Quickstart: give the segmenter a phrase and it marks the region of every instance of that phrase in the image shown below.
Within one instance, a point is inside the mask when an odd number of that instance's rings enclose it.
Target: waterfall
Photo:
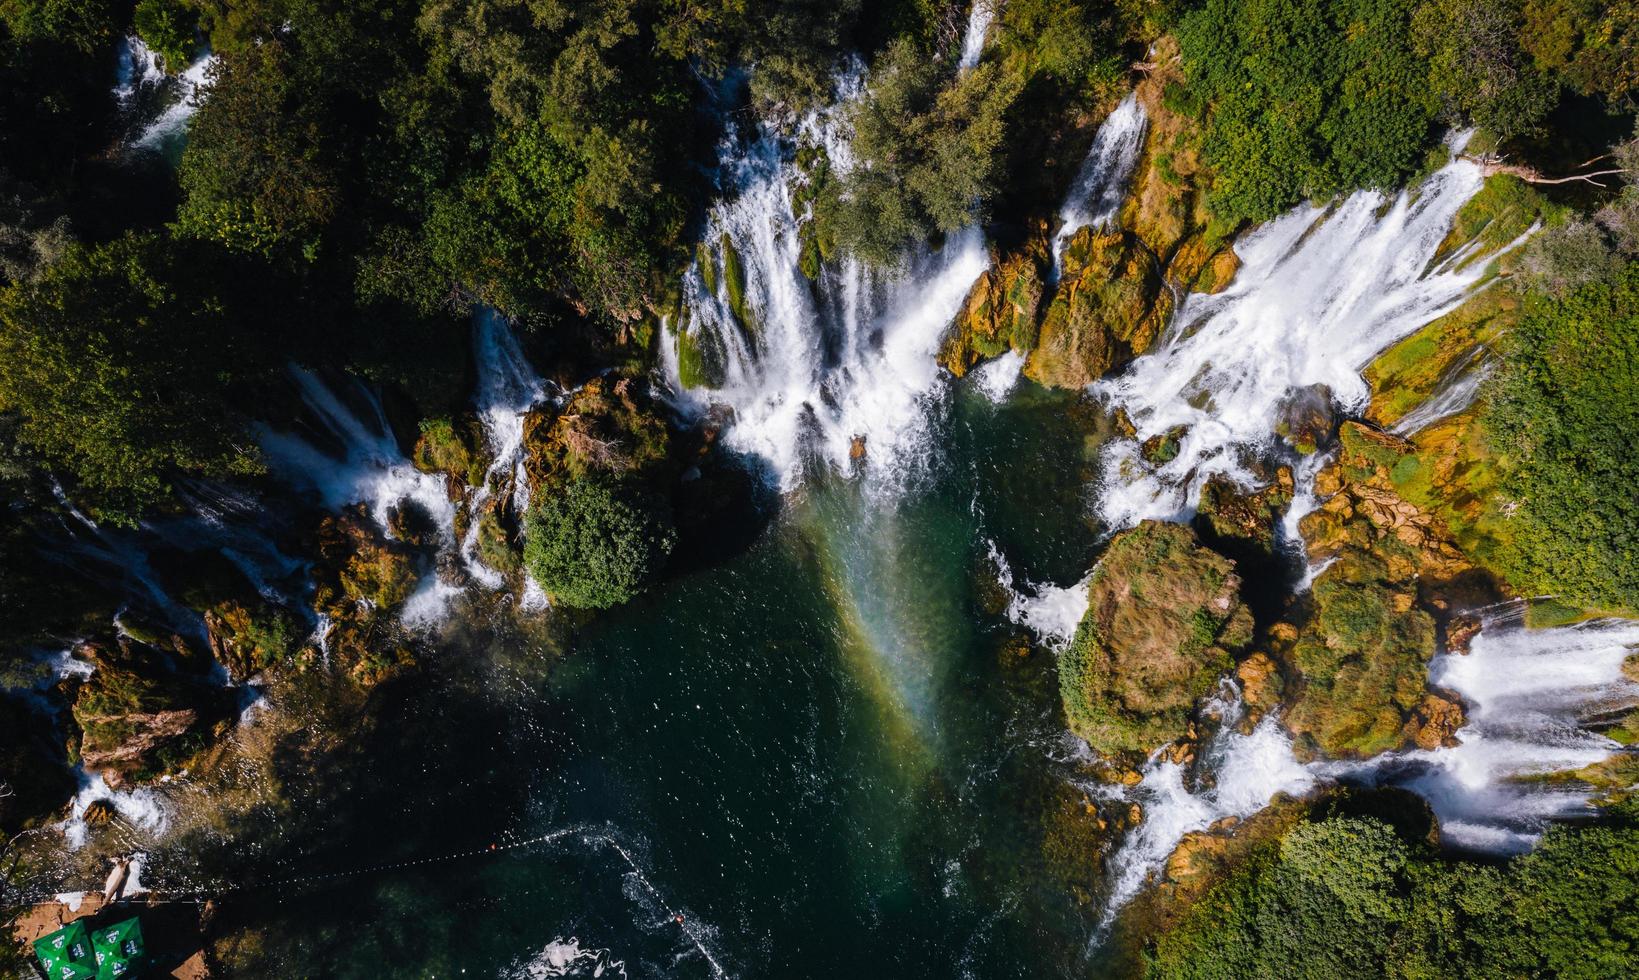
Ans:
[[[733,133],[725,140],[722,167],[727,195],[712,211],[704,241],[710,246],[727,239],[736,257],[705,255],[706,269],[697,260],[683,277],[685,316],[666,339],[663,366],[680,408],[696,413],[725,408],[733,418],[724,438],[729,446],[767,461],[783,490],[800,484],[805,462],[814,461],[845,471],[862,450],[870,456],[871,472],[896,477],[925,456],[928,408],[942,375],[934,359],[941,338],[988,260],[981,232],[974,226],[950,235],[938,250],[919,249],[888,270],[874,270],[849,257],[824,266],[812,283],[801,271],[802,224],[813,219],[808,208],[796,209],[791,191],[808,179],[790,158],[790,141],[766,126],[743,151]],[[857,74],[841,79],[839,103],[804,120],[796,139],[825,153],[834,171],[846,171],[849,159],[842,109],[861,89]],[[679,344],[710,351],[721,363],[721,383],[714,388],[685,386]],[[755,323],[741,323],[730,288],[727,262],[736,261],[744,280],[742,311]]]
[[[1106,223],[1116,216],[1124,197],[1128,180],[1137,162],[1147,125],[1147,116],[1135,93],[1131,92],[1100,126],[1088,155],[1080,169],[1058,214],[1059,227],[1052,246],[1054,275],[1059,273],[1063,249],[1082,227]]]
[[[998,583],[1009,599],[1005,613],[1010,622],[1031,630],[1040,642],[1057,652],[1061,652],[1070,644],[1088,607],[1092,572],[1070,587],[1059,587],[1049,583],[1026,583],[1027,592],[1017,589],[1010,564],[992,539],[986,538],[988,557],[996,569]]]
[[[528,506],[529,489],[524,467],[524,420],[530,410],[547,395],[547,386],[529,364],[507,319],[494,309],[485,308],[474,313],[473,344],[478,384],[474,399],[491,459],[484,483],[477,488],[469,505],[470,522],[460,547],[464,563],[477,581],[492,590],[505,586],[504,576],[486,566],[478,556],[479,515],[492,498],[495,485],[511,481],[512,505],[519,514]]]
[[[204,54],[174,78],[175,98],[154,120],[147,124],[131,144],[136,150],[163,151],[167,144],[183,134],[190,119],[198,107],[198,99],[216,59],[215,54]]]
[[[1159,347],[1136,360],[1126,374],[1096,383],[1092,389],[1112,406],[1124,409],[1138,431],[1135,439],[1115,443],[1106,451],[1101,513],[1111,527],[1124,527],[1147,517],[1176,518],[1187,515],[1207,477],[1222,473],[1244,486],[1256,486],[1256,477],[1245,468],[1240,454],[1274,447],[1277,410],[1291,391],[1324,384],[1347,411],[1363,409],[1370,393],[1359,373],[1379,351],[1460,304],[1484,275],[1486,262],[1473,262],[1472,246],[1435,263],[1434,258],[1459,208],[1481,188],[1484,179],[1478,165],[1455,159],[1417,187],[1391,198],[1366,190],[1330,206],[1302,206],[1250,233],[1235,244],[1244,264],[1230,288],[1218,295],[1188,295]],[[1185,430],[1176,459],[1152,468],[1140,456],[1139,443],[1178,427]]]
[[[1214,777],[1192,786],[1188,768],[1155,752],[1141,770],[1142,780],[1133,787],[1098,785],[1087,788],[1097,796],[1142,806],[1143,818],[1112,855],[1109,864],[1110,884],[1096,941],[1116,913],[1142,889],[1151,875],[1159,870],[1187,834],[1206,830],[1223,818],[1243,818],[1258,812],[1280,792],[1299,796],[1313,787],[1317,778],[1294,759],[1290,739],[1271,713],[1245,734],[1237,729],[1245,709],[1233,684],[1225,680],[1222,691],[1204,711],[1219,720],[1218,732],[1204,745],[1199,763]]]
[[[1624,662],[1639,651],[1639,622],[1607,619],[1551,629],[1525,629],[1518,604],[1487,612],[1468,653],[1442,653],[1430,666],[1430,684],[1456,691],[1468,706],[1468,717],[1454,747],[1386,755],[1358,764],[1334,763],[1313,767],[1322,774],[1404,786],[1426,797],[1439,819],[1443,838],[1457,845],[1490,852],[1517,853],[1530,848],[1550,821],[1590,813],[1590,788],[1573,781],[1546,781],[1541,777],[1574,772],[1625,750],[1619,743],[1588,728],[1591,722],[1616,717],[1639,706],[1639,684],[1623,673]]]
[[[376,523],[384,529],[389,528],[389,512],[407,500],[414,501],[435,521],[446,543],[453,543],[455,509],[449,498],[443,477],[418,471],[400,450],[377,397],[357,381],[350,383],[349,397],[371,417],[363,418],[320,378],[304,369],[292,367],[290,371],[305,405],[334,449],[323,449],[303,435],[262,428],[259,441],[266,455],[292,480],[315,492],[325,505],[334,509],[357,503],[365,504]]]
[[[159,63],[159,57],[136,35],[121,37],[117,45],[116,83],[113,92],[118,103],[122,106],[128,105],[140,89],[161,84],[165,78],[165,74]]]
[[[964,70],[971,69],[977,65],[985,46],[988,32],[995,15],[995,0],[974,0],[965,31],[958,69]]]
[[[1391,431],[1398,435],[1409,436],[1440,420],[1462,412],[1474,402],[1480,389],[1495,369],[1495,364],[1484,347],[1477,347],[1460,358],[1445,372],[1432,395],[1393,425]]]

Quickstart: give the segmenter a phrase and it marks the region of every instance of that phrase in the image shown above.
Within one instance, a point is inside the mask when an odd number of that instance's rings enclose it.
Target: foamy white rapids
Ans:
[[[169,822],[162,796],[154,789],[145,787],[118,791],[110,789],[100,774],[86,772],[82,766],[76,766],[75,773],[80,788],[71,802],[69,816],[58,825],[70,850],[77,850],[86,844],[90,829],[84,818],[86,810],[95,802],[105,801],[112,805],[119,820],[130,829],[151,838],[162,834]]]
[[[934,360],[939,341],[989,259],[977,227],[954,233],[938,251],[918,250],[890,270],[871,270],[850,258],[826,267],[813,284],[800,271],[798,226],[811,216],[793,210],[791,187],[805,178],[787,159],[790,143],[767,126],[743,153],[732,134],[726,141],[721,170],[728,191],[711,214],[704,241],[715,244],[726,232],[740,257],[746,280],[746,301],[757,323],[744,330],[735,320],[720,269],[714,294],[696,264],[684,276],[686,314],[680,329],[720,355],[725,383],[717,390],[686,389],[679,378],[677,350],[667,349],[661,362],[681,409],[702,413],[715,405],[732,411],[726,444],[768,461],[784,490],[799,485],[808,459],[846,471],[857,441],[863,439],[872,475],[902,476],[904,466],[924,459],[929,402],[940,394],[941,370]],[[837,171],[850,166],[840,109],[860,91],[856,78],[843,78],[839,105],[806,119],[797,139],[823,148]],[[676,344],[668,332],[666,349]]]
[[[1010,565],[993,540],[987,538],[986,543],[989,556],[997,571],[998,583],[1010,598],[1005,614],[1011,622],[1030,629],[1040,642],[1056,652],[1061,652],[1069,645],[1088,607],[1092,572],[1071,586],[1061,587],[1048,583],[1025,583],[1025,590],[1016,588]]]
[[[1278,793],[1300,795],[1312,789],[1317,778],[1295,760],[1290,740],[1272,713],[1245,735],[1235,728],[1244,713],[1238,690],[1226,680],[1223,693],[1210,708],[1221,720],[1221,727],[1205,747],[1198,763],[1215,775],[1209,786],[1189,788],[1186,768],[1155,754],[1142,769],[1142,781],[1132,787],[1101,785],[1092,789],[1101,796],[1141,805],[1143,821],[1129,833],[1110,860],[1110,889],[1101,918],[1100,935],[1115,915],[1162,866],[1186,834],[1208,829],[1212,824],[1229,817],[1244,818],[1265,807]]]
[[[339,458],[301,435],[262,429],[259,442],[266,454],[294,481],[313,489],[328,507],[336,508],[363,502],[381,528],[389,528],[389,511],[407,499],[417,503],[435,522],[446,543],[453,543],[454,507],[449,500],[443,477],[419,472],[401,452],[376,396],[360,384],[351,381],[353,398],[372,418],[362,418],[328,385],[307,370],[293,367],[291,371],[305,405],[341,454]]]
[[[1177,518],[1190,512],[1207,477],[1220,472],[1247,486],[1256,480],[1243,466],[1241,453],[1272,445],[1279,407],[1290,391],[1325,384],[1345,410],[1361,410],[1370,393],[1359,371],[1381,350],[1460,304],[1484,274],[1486,262],[1470,262],[1471,249],[1460,249],[1432,268],[1432,260],[1458,209],[1483,186],[1479,166],[1455,159],[1416,188],[1390,199],[1376,192],[1359,192],[1329,207],[1303,206],[1261,227],[1235,244],[1243,265],[1230,287],[1220,295],[1188,295],[1160,347],[1137,359],[1125,374],[1095,383],[1093,391],[1125,411],[1137,429],[1136,439],[1116,442],[1106,451],[1100,509],[1107,524],[1118,529],[1148,517]],[[1177,457],[1158,468],[1147,465],[1137,451],[1143,439],[1186,426]]]
[[[116,99],[122,106],[129,102],[141,87],[160,84],[165,77],[157,55],[136,35],[121,37],[117,44],[116,83],[113,90]]]
[[[959,61],[959,68],[963,70],[971,69],[977,65],[985,47],[989,29],[994,19],[996,0],[974,0],[970,12],[964,36],[963,45]]]
[[[478,556],[479,514],[492,498],[494,485],[511,480],[513,507],[520,512],[528,505],[529,489],[524,467],[523,437],[524,421],[530,409],[547,396],[547,386],[526,360],[510,323],[499,312],[485,307],[474,315],[473,346],[478,378],[474,400],[485,434],[491,461],[483,486],[478,487],[469,506],[472,519],[460,546],[463,561],[474,578],[487,588],[498,589],[505,585],[504,576],[486,566]]]
[[[1361,764],[1316,766],[1317,771],[1406,786],[1430,800],[1445,839],[1467,847],[1503,853],[1521,852],[1531,847],[1550,821],[1590,812],[1588,787],[1569,781],[1544,782],[1540,777],[1579,770],[1623,750],[1618,743],[1587,728],[1590,722],[1619,715],[1639,703],[1639,685],[1623,674],[1623,662],[1639,650],[1639,621],[1604,620],[1553,629],[1525,630],[1518,606],[1489,613],[1468,654],[1442,654],[1430,664],[1430,683],[1461,694],[1469,712],[1455,747],[1385,756]]]
[[[138,149],[158,150],[170,139],[180,135],[197,109],[208,74],[216,59],[215,54],[205,54],[175,77],[176,98],[137,138],[132,145]]]
[[[572,936],[567,939],[555,938],[526,963],[509,975],[536,980],[574,976],[601,977],[605,975],[627,977],[624,962],[614,958],[608,949],[582,947],[578,939]]]
[[[1018,383],[1025,361],[1025,356],[1018,352],[1010,350],[976,368],[971,373],[978,388],[991,403],[999,404],[1004,401]]]
[[[1080,228],[1104,223],[1112,219],[1120,208],[1128,180],[1137,161],[1147,126],[1147,116],[1134,91],[1125,98],[1100,126],[1088,155],[1077,175],[1058,215],[1059,225],[1052,246],[1054,274],[1058,274],[1063,249]]]

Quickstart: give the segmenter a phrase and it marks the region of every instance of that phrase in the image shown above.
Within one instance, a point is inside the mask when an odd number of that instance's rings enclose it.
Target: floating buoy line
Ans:
[[[587,845],[605,847],[614,852],[629,869],[622,875],[637,881],[664,913],[660,924],[676,925],[710,967],[715,977],[726,978],[729,974],[706,946],[697,924],[690,922],[683,913],[669,904],[661,893],[647,878],[629,851],[611,833],[587,828],[567,828],[527,838],[491,843],[483,847],[335,871],[286,876],[245,883],[231,883],[213,888],[151,888],[129,897],[160,904],[197,904],[234,893],[273,888],[297,887],[449,863],[462,860],[484,858],[552,844],[571,838],[578,838]],[[24,904],[40,906],[58,903],[54,896],[40,896]]]

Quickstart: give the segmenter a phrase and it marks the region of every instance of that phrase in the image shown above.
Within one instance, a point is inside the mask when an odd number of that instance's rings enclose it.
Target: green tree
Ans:
[[[1428,88],[1426,68],[1410,48],[1410,24],[1414,0],[1210,0],[1184,17],[1177,30],[1188,79],[1188,90],[1172,94],[1174,102],[1204,118],[1203,157],[1213,173],[1208,201],[1220,220],[1267,220],[1307,198],[1320,199],[1361,188],[1391,188],[1399,185],[1421,165],[1432,136],[1433,101]]]
[[[822,219],[834,227],[839,243],[872,262],[890,263],[906,246],[926,240],[937,232],[952,232],[983,217],[983,202],[990,196],[1005,135],[1004,116],[1023,85],[1022,76],[990,62],[954,76],[948,64],[930,58],[922,48],[902,39],[884,54],[873,72],[868,93],[849,109],[854,164],[833,192],[821,195]]]
[[[198,14],[191,8],[178,0],[140,0],[133,13],[133,25],[137,33],[150,48],[162,56],[164,69],[171,72],[180,72],[188,65],[197,49]]]
[[[1413,37],[1418,54],[1430,60],[1430,84],[1451,115],[1468,119],[1499,141],[1540,133],[1544,120],[1558,101],[1558,81],[1538,69],[1520,43],[1520,29],[1523,17],[1523,0],[1425,0],[1413,18]]]
[[[1539,294],[1530,296],[1511,335],[1483,419],[1493,444],[1505,460],[1505,488],[1516,503],[1501,552],[1504,574],[1523,593],[1554,594],[1591,607],[1639,610],[1639,482],[1639,457],[1633,452],[1633,433],[1639,430],[1639,263],[1628,262],[1622,272],[1577,288],[1561,298]]]
[[[554,598],[577,608],[604,609],[631,600],[659,574],[675,542],[675,532],[666,509],[592,477],[567,481],[559,492],[547,492],[526,516],[524,562],[531,575]]]
[[[59,473],[70,475],[92,509],[110,519],[127,521],[166,495],[171,479],[180,474],[219,476],[257,472],[258,456],[238,416],[228,409],[230,391],[254,373],[255,317],[220,294],[228,273],[196,249],[177,247],[155,235],[131,235],[95,248],[76,246],[35,280],[16,283],[0,293],[0,409],[19,417],[18,437]]]

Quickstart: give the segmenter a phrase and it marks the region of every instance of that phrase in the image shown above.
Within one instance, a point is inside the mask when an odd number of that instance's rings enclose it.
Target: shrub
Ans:
[[[581,608],[606,609],[632,599],[659,573],[676,540],[670,517],[662,507],[600,480],[584,478],[568,481],[560,492],[547,494],[527,513],[525,535],[525,565],[532,576],[557,600]]]
[[[197,38],[198,15],[190,8],[176,0],[141,0],[134,9],[133,24],[136,32],[151,49],[161,55],[166,71],[179,72],[186,68],[198,47]]]

